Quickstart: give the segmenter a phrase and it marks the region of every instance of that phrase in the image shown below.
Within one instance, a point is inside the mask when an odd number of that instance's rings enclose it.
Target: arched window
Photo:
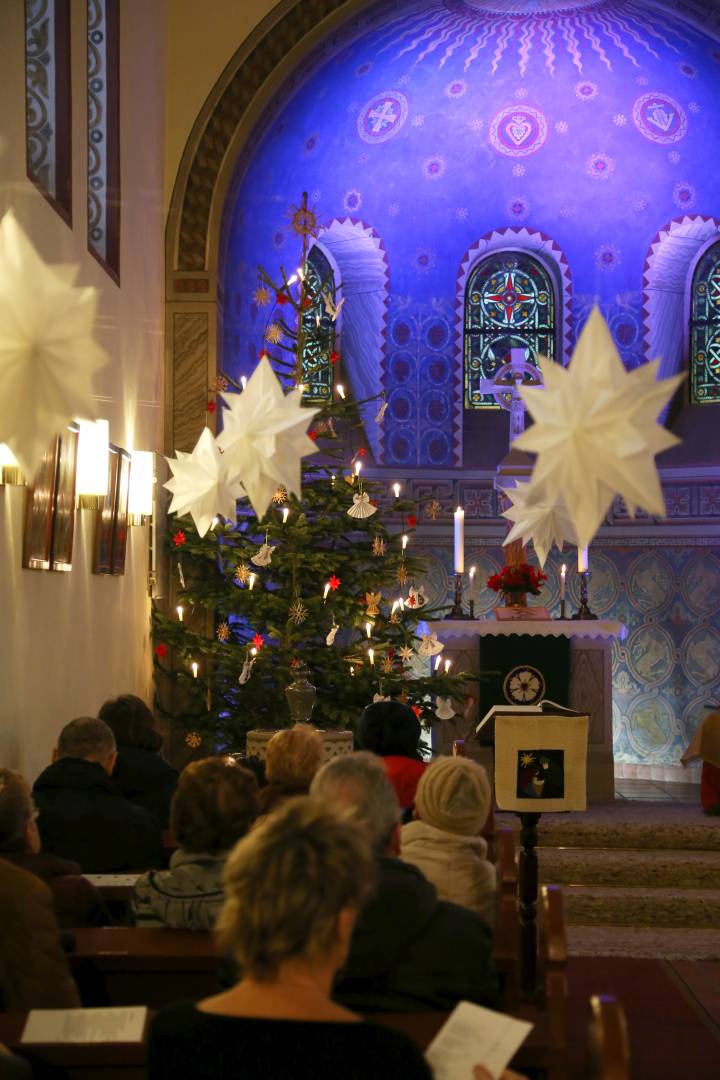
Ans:
[[[698,261],[692,281],[690,335],[690,399],[692,404],[715,403],[720,402],[720,243],[714,243]]]
[[[496,252],[479,262],[469,276],[465,294],[464,345],[465,407],[473,409],[497,406],[486,385],[502,365],[509,362],[511,348],[524,348],[526,361],[536,366],[539,353],[554,359],[556,348],[555,315],[556,306],[554,287],[550,275],[541,262],[525,252],[503,251]]]
[[[317,245],[313,245],[308,252],[305,269],[305,281],[306,297],[310,301],[302,316],[302,381],[306,388],[302,398],[307,401],[321,403],[331,399],[333,382],[331,355],[335,349],[336,323],[333,317],[336,299],[336,287],[333,269],[327,257]]]

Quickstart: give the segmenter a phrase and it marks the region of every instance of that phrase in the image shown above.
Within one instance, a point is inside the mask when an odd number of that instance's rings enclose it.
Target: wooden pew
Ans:
[[[62,1074],[72,1080],[143,1080],[145,1073],[146,1043],[76,1044],[39,1044],[25,1047],[20,1041],[27,1018],[27,1012],[0,1013],[0,1042],[38,1066],[49,1066],[64,1070]]]
[[[102,928],[83,928],[76,930],[74,948],[69,957],[72,973],[77,981],[83,1005],[145,1005],[154,1010],[181,998],[197,999],[218,992],[218,972],[221,965],[211,934],[164,928],[106,927]]]
[[[510,1011],[519,1003],[520,981],[520,951],[519,920],[517,903],[518,873],[517,847],[515,834],[511,828],[500,828],[496,834],[497,857],[496,866],[497,907],[496,912],[496,922],[493,939],[493,958],[501,983],[501,1006],[506,1011]]]
[[[591,1017],[589,1035],[592,1075],[597,1080],[630,1080],[630,1056],[626,1017],[621,1003],[611,995],[594,995],[590,1000]]]

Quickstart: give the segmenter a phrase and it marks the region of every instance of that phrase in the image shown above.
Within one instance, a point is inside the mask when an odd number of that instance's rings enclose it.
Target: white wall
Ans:
[[[127,448],[161,449],[163,298],[163,184],[165,56],[165,0],[125,0],[121,5],[121,175],[122,179],[121,286],[117,287],[86,249],[86,193],[85,0],[72,0],[73,162],[73,229],[68,228],[25,176],[23,0],[1,0],[0,5],[0,213],[10,206],[46,261],[80,264],[79,284],[95,286],[100,292],[96,336],[111,358],[94,380],[98,414],[109,418],[111,440]],[[73,571],[69,574],[21,570],[24,490],[0,487],[0,764],[20,768],[31,780],[47,762],[60,727],[75,716],[95,712],[105,698],[125,691],[148,695],[152,681],[147,580],[147,529],[131,528],[125,577],[107,578],[91,574],[92,516],[87,510],[77,514]]]

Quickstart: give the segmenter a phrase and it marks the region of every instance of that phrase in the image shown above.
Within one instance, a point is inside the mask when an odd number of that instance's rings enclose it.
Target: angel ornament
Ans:
[[[258,551],[250,560],[253,564],[259,567],[264,567],[270,565],[272,561],[272,554],[276,548],[267,543],[267,541],[262,544]]]
[[[256,658],[252,656],[247,656],[243,664],[243,667],[240,675],[238,679],[239,685],[244,685],[249,681]]]
[[[444,644],[438,640],[436,632],[427,633],[422,635],[420,644],[417,648],[417,654],[425,658],[439,654],[444,648]]]
[[[353,497],[353,504],[347,511],[347,515],[357,518],[364,519],[370,517],[376,512],[377,508],[371,504],[369,496],[367,492],[358,492]]]
[[[326,646],[333,646],[336,635],[339,629],[339,625],[334,622],[332,626],[326,637]]]
[[[375,422],[379,424],[383,422],[387,408],[388,408],[389,402],[384,399],[381,403],[377,413],[375,417]]]
[[[379,604],[382,594],[379,590],[379,592],[366,592],[365,597],[365,602],[367,606],[367,610],[366,614],[369,616],[376,616],[380,615]]]

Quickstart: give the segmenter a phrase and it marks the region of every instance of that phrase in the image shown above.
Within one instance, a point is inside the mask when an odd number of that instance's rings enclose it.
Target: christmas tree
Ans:
[[[305,198],[292,219],[303,242],[299,269],[289,277],[282,268],[278,281],[262,270],[254,301],[270,311],[259,365],[270,364],[287,388],[302,386],[313,439],[320,453],[304,462],[301,494],[278,484],[268,510],[259,517],[247,498],[240,499],[234,519],[217,518],[203,536],[191,516],[173,517],[168,543],[177,567],[177,612],[154,611],[156,675],[181,691],[172,695],[175,721],[194,733],[211,734],[217,746],[242,750],[245,734],[250,728],[286,726],[291,720],[284,691],[300,672],[308,672],[318,691],[312,721],[320,727],[350,727],[376,695],[392,692],[400,681],[413,707],[429,721],[435,697],[458,695],[465,682],[440,657],[441,646],[433,635],[417,637],[418,620],[440,615],[426,608],[422,588],[424,561],[413,554],[412,539],[418,506],[388,494],[383,484],[362,479],[366,453],[357,402],[337,378],[341,368],[335,337],[336,306],[334,286],[309,257],[309,238],[316,234],[316,219]],[[231,407],[246,386],[221,374],[215,387]],[[383,422],[385,402],[379,397],[376,422]]]

